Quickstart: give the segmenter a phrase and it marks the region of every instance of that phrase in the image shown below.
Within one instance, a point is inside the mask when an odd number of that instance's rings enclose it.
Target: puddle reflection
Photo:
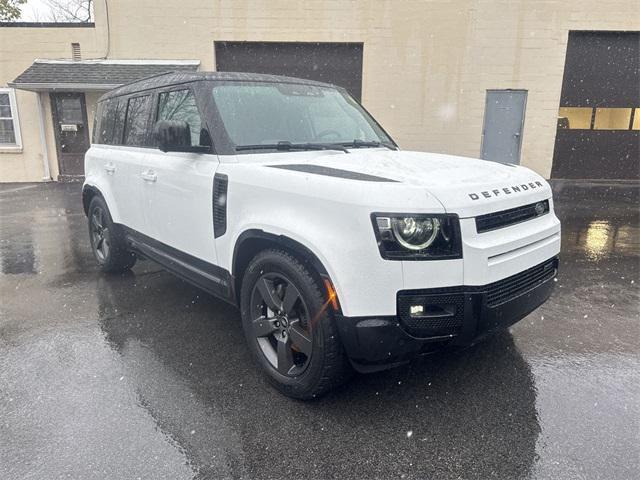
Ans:
[[[96,266],[89,247],[86,231],[86,219],[83,214],[69,212],[64,209],[34,209],[30,215],[20,215],[19,219],[15,217],[2,218],[2,241],[0,245],[0,273],[5,275],[28,274],[62,275],[87,271],[96,271]]]
[[[1,273],[6,275],[23,274],[33,274],[37,273],[36,262],[36,257],[32,240],[31,230],[22,233],[18,238],[9,240],[3,240],[0,246],[0,269]]]
[[[557,180],[553,185],[556,212],[562,223],[562,233],[563,239],[561,256],[569,255],[573,258],[583,258],[591,262],[597,262],[616,257],[634,257],[640,249],[640,189],[635,186],[627,186],[579,184],[567,184]]]
[[[586,225],[576,229],[573,233],[573,238],[570,238],[574,243],[575,248],[583,252],[589,260],[598,261],[603,259],[613,254],[633,254],[639,246],[636,240],[639,235],[639,228],[626,224],[613,223],[607,220],[595,220],[590,222]]]

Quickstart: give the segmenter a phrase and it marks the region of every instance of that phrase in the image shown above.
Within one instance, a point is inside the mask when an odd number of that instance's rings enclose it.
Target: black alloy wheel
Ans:
[[[89,206],[88,213],[89,238],[93,253],[102,271],[110,273],[121,273],[129,269],[136,263],[137,257],[129,248],[123,232],[122,226],[114,223],[103,197],[95,196],[91,201]]]
[[[98,262],[102,264],[106,263],[108,261],[111,250],[111,240],[109,228],[106,226],[105,213],[101,206],[97,206],[91,211],[90,224],[90,232],[91,244]]]
[[[284,394],[297,399],[309,399],[316,398],[343,383],[350,377],[352,370],[337,331],[333,309],[322,279],[309,263],[287,251],[276,249],[268,249],[257,253],[243,272],[240,294],[240,303],[243,328],[251,354],[266,376],[270,383]]]
[[[277,273],[266,273],[259,278],[254,287],[251,297],[253,331],[262,352],[270,364],[282,375],[297,376],[304,372],[310,362],[313,348],[311,327],[308,308],[296,286],[286,277]]]

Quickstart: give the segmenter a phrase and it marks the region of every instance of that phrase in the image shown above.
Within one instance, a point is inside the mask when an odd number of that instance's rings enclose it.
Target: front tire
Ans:
[[[136,262],[136,255],[128,249],[122,230],[119,225],[114,224],[112,220],[106,204],[102,198],[97,196],[92,199],[89,207],[88,214],[89,233],[91,246],[94,255],[102,271],[110,273],[121,273],[130,269]]]
[[[277,250],[266,250],[258,254],[249,264],[243,277],[241,289],[241,312],[244,332],[252,355],[275,387],[288,396],[300,399],[310,399],[321,395],[344,382],[352,371],[338,337],[331,309],[320,285],[320,280],[300,261],[285,251]]]

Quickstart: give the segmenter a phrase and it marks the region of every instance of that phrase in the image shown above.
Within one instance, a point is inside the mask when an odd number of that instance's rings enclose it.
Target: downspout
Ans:
[[[52,181],[51,175],[49,161],[48,147],[46,139],[45,124],[45,119],[42,97],[44,94],[44,92],[36,92],[37,98],[38,117],[39,117],[40,142],[42,146],[43,162],[43,173],[44,171],[43,181]]]
[[[107,39],[106,51],[104,57],[102,58],[107,59],[109,58],[109,57],[111,45],[110,22],[108,1],[104,0],[105,16],[106,21]]]

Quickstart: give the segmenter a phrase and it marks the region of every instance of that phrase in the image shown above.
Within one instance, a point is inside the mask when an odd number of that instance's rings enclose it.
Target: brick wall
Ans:
[[[295,1],[273,0],[180,0],[138,0],[134,2],[110,2],[111,36],[111,58],[200,59],[202,69],[213,69],[215,64],[213,44],[214,40],[364,42],[363,103],[404,148],[473,156],[479,156],[486,89],[518,88],[529,90],[523,139],[522,162],[545,176],[550,174],[568,30],[640,30],[640,4],[635,0],[510,0],[315,0]],[[96,2],[95,38],[75,40],[65,37],[53,48],[42,32],[22,33],[14,38],[9,30],[0,28],[0,52],[15,51],[17,45],[30,45],[29,49],[2,62],[0,83],[5,82],[34,58],[68,54],[66,43],[73,41],[90,44],[96,53],[102,51],[106,37],[105,19],[102,2]],[[7,169],[0,168],[0,180],[7,178]]]
[[[71,42],[81,43],[82,54],[86,58],[96,57],[104,54],[102,42],[100,38],[101,33],[92,28],[30,28],[0,27],[0,87],[4,87],[27,68],[37,58],[71,58]],[[16,92],[23,148],[21,152],[3,151],[0,147],[0,182],[10,182],[41,181],[44,175],[43,160],[44,147],[41,145],[36,93],[23,91]],[[46,136],[52,172],[57,177],[54,135],[50,119],[49,97],[45,95],[43,104],[49,120],[46,126]]]
[[[289,41],[352,41],[364,43],[363,102],[405,149],[417,149],[475,157],[479,156],[486,89],[520,88],[529,90],[521,162],[548,177],[550,173],[568,30],[636,30],[640,28],[640,5],[636,1],[568,0],[460,0],[456,1],[378,0],[359,1],[307,0],[303,2],[274,0],[230,1],[205,2],[190,0],[179,3],[140,0],[135,10],[121,4],[115,10],[115,17],[123,19],[117,27],[115,53],[120,56],[156,55],[174,58],[199,58],[204,69],[214,68],[213,40]],[[161,2],[167,7],[152,9]]]

